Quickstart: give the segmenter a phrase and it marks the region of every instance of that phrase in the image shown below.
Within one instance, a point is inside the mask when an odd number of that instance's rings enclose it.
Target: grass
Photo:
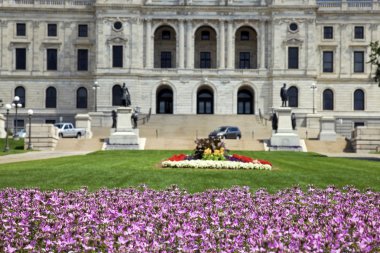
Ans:
[[[24,139],[21,138],[17,140],[15,140],[11,138],[8,139],[9,151],[5,152],[4,153],[5,145],[5,139],[0,139],[0,156],[11,154],[20,153],[26,152],[24,150]]]
[[[235,152],[240,154],[271,161],[274,167],[273,171],[248,171],[184,169],[162,169],[159,165],[162,160],[182,151],[101,151],[82,156],[77,156],[0,165],[0,188],[11,187],[19,188],[36,187],[44,190],[55,189],[74,190],[86,186],[92,191],[103,187],[114,188],[137,186],[141,184],[145,184],[154,189],[163,189],[175,184],[191,192],[198,192],[216,188],[226,188],[237,185],[250,187],[253,191],[259,188],[266,188],[271,192],[275,192],[281,189],[296,186],[305,188],[309,185],[324,188],[329,185],[340,187],[352,185],[361,190],[369,188],[380,192],[380,162],[337,158],[330,158],[311,153],[285,152],[251,152],[247,151]]]

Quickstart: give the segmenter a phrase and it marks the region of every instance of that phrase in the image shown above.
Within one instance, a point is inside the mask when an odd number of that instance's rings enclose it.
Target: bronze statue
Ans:
[[[276,113],[274,112],[271,117],[272,125],[272,130],[273,130],[277,131],[278,127],[278,118]]]
[[[295,130],[296,130],[296,118],[295,113],[292,113],[291,115],[291,119],[292,129]]]
[[[112,110],[112,128],[116,128],[117,126],[117,112],[114,110]]]
[[[127,87],[126,86],[124,82],[123,84],[123,88],[122,86],[123,91],[122,96],[122,105],[126,107],[130,106],[131,105],[131,101],[130,94]]]
[[[280,94],[282,102],[282,107],[286,107],[287,105],[288,96],[286,86],[286,84],[284,83],[282,88],[281,89]]]

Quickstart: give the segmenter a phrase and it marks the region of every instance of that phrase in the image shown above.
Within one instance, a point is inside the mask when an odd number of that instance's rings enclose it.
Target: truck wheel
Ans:
[[[78,139],[81,137],[81,133],[77,133],[76,139],[77,137]]]
[[[59,137],[62,138],[63,138],[63,134],[61,133],[59,133]]]

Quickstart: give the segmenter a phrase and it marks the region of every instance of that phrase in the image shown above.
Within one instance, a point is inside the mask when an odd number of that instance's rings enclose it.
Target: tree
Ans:
[[[380,86],[380,46],[379,41],[375,41],[377,42],[371,42],[369,46],[371,47],[371,51],[369,64],[370,63],[376,66],[376,70],[374,79],[378,84],[379,88]]]

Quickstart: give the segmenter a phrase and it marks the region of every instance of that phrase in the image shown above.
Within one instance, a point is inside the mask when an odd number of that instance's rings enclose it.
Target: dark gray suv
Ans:
[[[241,139],[242,136],[239,128],[235,126],[222,126],[220,127],[219,127],[210,133],[209,136],[210,138],[214,138],[231,139]]]

